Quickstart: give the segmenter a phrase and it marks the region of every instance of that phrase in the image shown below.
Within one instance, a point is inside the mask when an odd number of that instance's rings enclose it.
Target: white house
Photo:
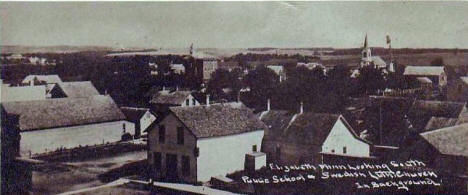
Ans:
[[[331,129],[330,132],[323,143],[322,148],[322,153],[336,154],[340,155],[344,155],[356,157],[371,157],[371,149],[372,145],[367,141],[359,137],[343,117],[344,116],[340,115]]]
[[[186,107],[171,107],[170,112],[159,124],[150,129],[148,140],[149,149],[148,154],[148,161],[153,171],[153,175],[156,179],[164,178],[168,180],[180,180],[188,182],[209,181],[211,177],[230,173],[244,169],[244,165],[246,154],[250,154],[254,151],[260,150],[264,133],[265,125],[257,118],[256,118],[251,110],[241,103],[233,102],[235,103],[226,103]]]
[[[123,112],[127,119],[127,121],[129,121],[133,123],[135,127],[133,134],[134,138],[137,138],[143,135],[147,135],[147,128],[156,120],[156,116],[152,113],[150,111],[148,108],[143,108],[125,107],[121,107],[121,111]]]
[[[16,123],[12,125],[16,129],[7,129],[10,131],[20,132],[20,154],[23,156],[31,156],[61,149],[66,149],[75,148],[81,146],[97,145],[107,143],[120,141],[124,131],[132,131],[133,127],[133,123],[127,122],[124,115],[119,109],[110,96],[99,95],[85,98],[63,98],[40,100],[2,103],[2,112],[6,117],[2,124]]]

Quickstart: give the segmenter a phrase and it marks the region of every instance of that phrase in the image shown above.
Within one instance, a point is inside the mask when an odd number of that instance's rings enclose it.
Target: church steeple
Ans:
[[[368,44],[367,35],[366,33],[363,49],[364,47],[364,49],[368,47]]]

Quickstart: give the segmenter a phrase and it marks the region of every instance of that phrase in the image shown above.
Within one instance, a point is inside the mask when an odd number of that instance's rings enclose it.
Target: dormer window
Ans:
[[[186,106],[190,106],[190,99],[186,99]]]

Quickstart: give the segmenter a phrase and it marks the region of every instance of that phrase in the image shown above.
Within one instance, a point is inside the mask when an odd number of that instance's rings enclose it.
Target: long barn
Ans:
[[[63,98],[40,100],[16,102],[6,102],[2,104],[2,121],[2,129],[9,131],[12,133],[19,132],[20,136],[20,152],[21,156],[31,156],[61,149],[66,149],[75,148],[80,146],[95,145],[120,141],[123,133],[133,131],[134,125],[126,120],[125,116],[114,102],[110,96],[100,95],[83,98]]]

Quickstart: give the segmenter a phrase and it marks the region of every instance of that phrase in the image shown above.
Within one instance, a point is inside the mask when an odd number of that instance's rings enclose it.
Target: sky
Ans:
[[[369,45],[373,47],[386,47],[385,35],[391,35],[393,48],[468,48],[468,2],[370,2],[366,1],[354,2],[324,2],[319,2],[0,2],[0,45],[42,46],[65,45],[81,46],[142,47],[148,48],[171,47],[188,47],[192,42],[196,48],[235,48],[258,47],[283,47],[287,48],[310,47],[325,47],[346,48],[361,47],[366,33],[369,38]]]

